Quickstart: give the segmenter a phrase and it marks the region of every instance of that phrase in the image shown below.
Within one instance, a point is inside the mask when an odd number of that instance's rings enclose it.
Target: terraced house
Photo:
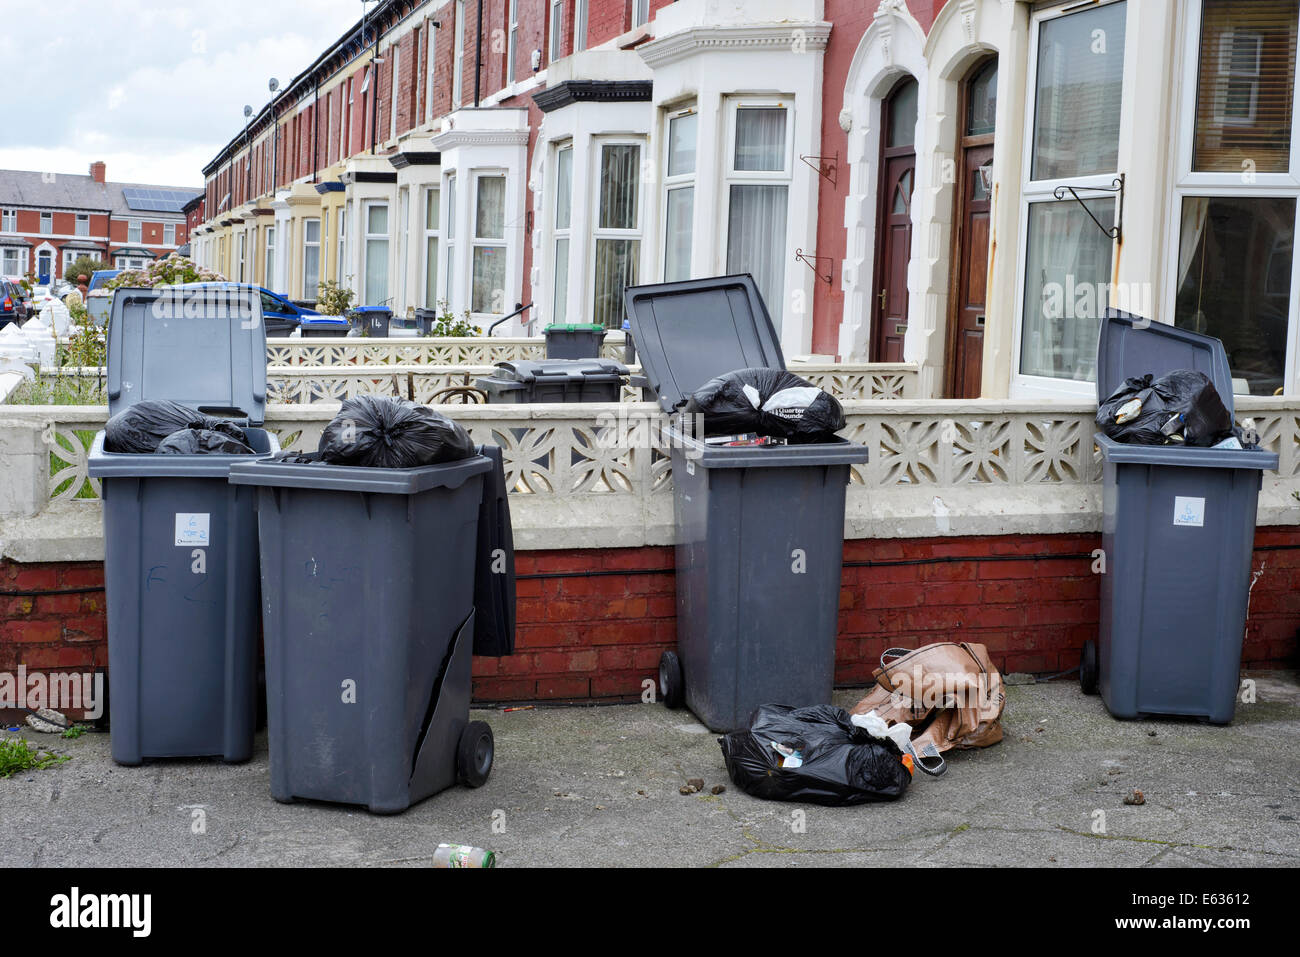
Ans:
[[[355,288],[362,303],[469,309],[480,326],[514,314],[501,332],[522,333],[554,320],[622,324],[621,291],[627,284],[743,271],[756,275],[788,354],[915,364],[919,397],[1091,397],[1098,313],[1110,303],[1224,339],[1239,391],[1270,395],[1296,392],[1298,308],[1294,236],[1300,185],[1295,102],[1297,0],[1092,0],[1040,3],[1005,0],[483,0],[385,0],[281,91],[206,167],[206,221],[195,231],[198,257],[228,274],[310,300],[325,277]]]
[[[142,268],[149,261],[176,251],[187,242],[188,228],[181,208],[202,191],[161,186],[107,182],[104,162],[94,162],[86,175],[6,170],[0,170],[0,275],[16,278],[33,273],[40,284],[64,277],[65,269],[81,256],[94,256],[119,268]]]

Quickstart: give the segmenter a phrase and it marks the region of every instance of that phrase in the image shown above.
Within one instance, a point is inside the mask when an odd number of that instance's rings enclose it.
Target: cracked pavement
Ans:
[[[24,737],[72,757],[66,763],[0,780],[0,866],[180,866],[427,866],[439,842],[467,843],[498,851],[499,866],[719,866],[724,867],[1041,865],[1067,867],[1127,866],[1298,866],[1300,858],[1300,679],[1292,673],[1256,673],[1258,702],[1239,705],[1233,725],[1221,728],[1183,720],[1115,721],[1071,680],[1008,686],[1004,742],[985,751],[952,753],[944,778],[917,777],[901,801],[843,809],[751,799],[729,783],[716,740],[687,712],[651,705],[548,707],[511,712],[475,710],[496,732],[496,766],[482,789],[453,788],[393,817],[374,816],[360,809],[312,803],[280,805],[270,797],[265,733],[251,762],[166,761],[128,769],[112,764],[107,734],[89,733],[75,741],[24,731]],[[704,792],[683,797],[677,789],[694,776],[707,782]],[[841,690],[834,701],[849,707],[863,692]],[[1135,787],[1145,792],[1145,805],[1122,803]],[[203,834],[192,827],[200,808],[207,819]],[[708,792],[715,783],[728,785],[720,796]]]

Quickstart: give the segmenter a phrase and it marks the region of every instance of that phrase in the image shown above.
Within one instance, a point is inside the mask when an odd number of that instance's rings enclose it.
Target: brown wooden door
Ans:
[[[980,396],[984,331],[986,320],[986,293],[990,229],[991,194],[989,180],[993,155],[992,144],[964,149],[962,203],[956,305],[953,316],[953,328],[950,396],[956,398],[976,398]]]
[[[901,363],[908,315],[907,275],[912,239],[911,207],[915,182],[916,162],[914,136],[917,114],[917,88],[914,79],[904,78],[882,103],[882,138],[872,313],[871,361]]]

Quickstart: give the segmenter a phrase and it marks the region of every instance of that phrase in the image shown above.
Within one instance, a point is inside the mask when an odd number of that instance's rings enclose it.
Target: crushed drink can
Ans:
[[[433,859],[433,867],[438,868],[494,868],[496,864],[495,853],[468,845],[452,844],[438,844]]]

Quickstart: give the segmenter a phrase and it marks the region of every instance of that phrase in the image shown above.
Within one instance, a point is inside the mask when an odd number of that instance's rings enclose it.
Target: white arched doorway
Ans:
[[[877,231],[880,214],[877,201],[881,168],[883,102],[907,75],[916,80],[916,129],[911,143],[917,159],[919,176],[914,195],[920,198],[925,186],[923,170],[928,149],[926,133],[926,67],[923,31],[902,0],[882,0],[854,55],[848,74],[839,125],[847,132],[850,185],[845,207],[846,257],[841,267],[844,307],[838,350],[843,359],[861,361],[868,359],[876,309],[873,293],[877,260]],[[918,302],[913,267],[907,269],[908,315],[915,316]],[[910,203],[912,235],[919,238],[921,203]],[[910,356],[911,321],[903,347],[905,358]]]

